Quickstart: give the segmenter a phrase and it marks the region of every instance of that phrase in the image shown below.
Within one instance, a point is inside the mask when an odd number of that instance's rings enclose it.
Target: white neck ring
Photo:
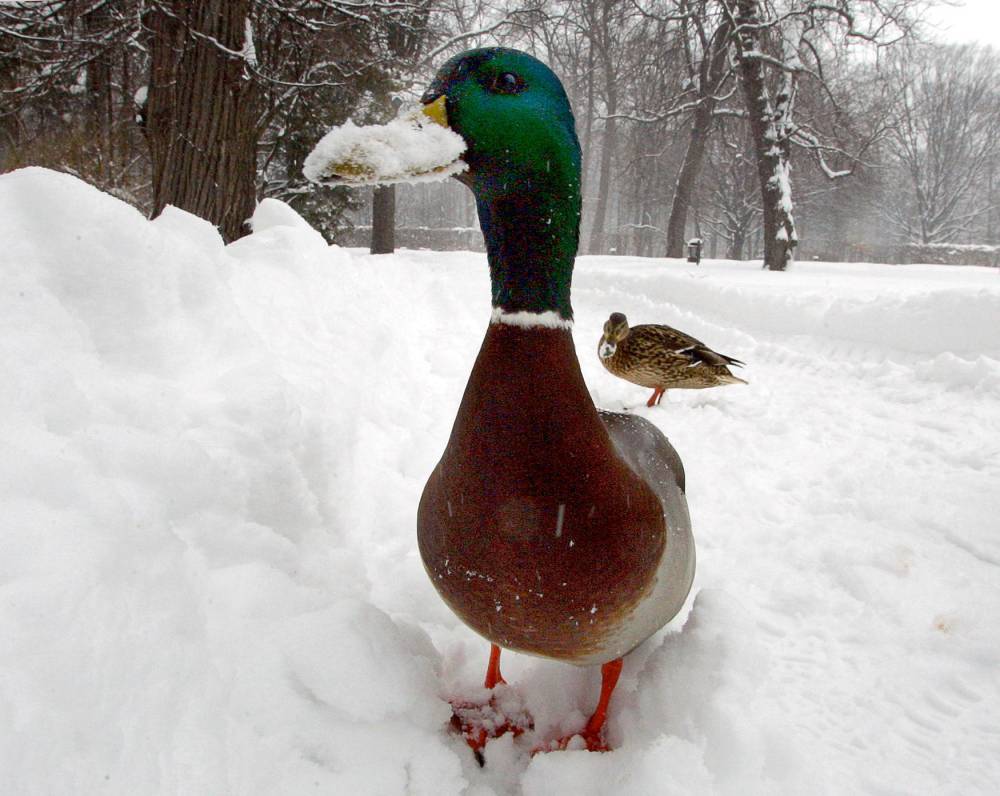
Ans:
[[[491,317],[491,324],[503,324],[525,328],[544,328],[573,330],[573,321],[564,318],[556,312],[551,310],[539,313],[526,311],[509,312],[494,306]]]

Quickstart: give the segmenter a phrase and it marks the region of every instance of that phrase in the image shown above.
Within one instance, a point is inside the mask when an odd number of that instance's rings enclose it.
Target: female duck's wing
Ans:
[[[627,339],[634,338],[643,342],[645,346],[661,348],[668,351],[675,352],[692,348],[705,347],[703,343],[695,338],[675,328],[661,324],[641,324],[631,328]]]
[[[647,346],[656,346],[689,359],[692,365],[703,364],[719,366],[743,366],[744,362],[715,351],[697,339],[681,331],[665,325],[651,324],[634,327],[631,331],[637,338],[644,339]]]

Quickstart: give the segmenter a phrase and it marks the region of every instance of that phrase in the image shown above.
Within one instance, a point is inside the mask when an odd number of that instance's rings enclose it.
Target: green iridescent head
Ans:
[[[476,189],[493,193],[509,193],[537,183],[579,182],[580,151],[569,101],[560,81],[546,65],[524,52],[505,48],[481,48],[459,54],[443,64],[422,99],[426,104],[443,95],[446,99],[447,124],[466,139],[468,150],[464,156],[470,167],[468,176]]]
[[[580,213],[580,150],[570,103],[560,81],[546,65],[524,52],[505,48],[482,48],[458,54],[443,65],[422,98],[428,106],[443,97],[448,126],[464,138],[468,147],[463,157],[470,169],[460,178],[473,190],[486,243],[493,284],[493,305],[506,311],[557,312],[566,320],[572,317],[569,296],[572,268],[578,244]]]

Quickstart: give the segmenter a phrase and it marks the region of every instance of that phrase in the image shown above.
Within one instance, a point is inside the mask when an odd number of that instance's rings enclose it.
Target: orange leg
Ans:
[[[620,658],[607,663],[602,666],[602,683],[601,692],[597,706],[582,732],[561,739],[548,747],[550,749],[566,749],[577,734],[582,737],[588,751],[611,751],[604,737],[604,725],[606,721],[608,708],[611,696],[617,684],[622,668],[623,660]]]
[[[655,388],[653,393],[647,402],[647,407],[652,407],[659,404],[662,397],[665,391],[665,389],[657,387]]]
[[[489,662],[485,678],[484,688],[491,690],[498,684],[507,684],[501,673],[499,663],[501,650],[496,644],[491,644],[491,650]]]
[[[619,658],[602,665],[602,686],[598,704],[588,722],[582,734],[587,743],[588,749],[592,751],[600,750],[605,752],[608,748],[603,738],[603,729],[607,715],[607,711],[611,696],[617,684],[623,665],[623,659]]]

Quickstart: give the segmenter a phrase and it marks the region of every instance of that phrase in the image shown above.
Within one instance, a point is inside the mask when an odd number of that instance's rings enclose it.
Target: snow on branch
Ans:
[[[836,179],[852,175],[854,169],[836,170],[830,167],[825,158],[825,153],[833,153],[843,156],[856,163],[857,159],[842,149],[837,147],[821,143],[817,137],[800,127],[795,127],[789,136],[789,140],[800,147],[812,152],[818,164],[826,176],[830,179]]]

